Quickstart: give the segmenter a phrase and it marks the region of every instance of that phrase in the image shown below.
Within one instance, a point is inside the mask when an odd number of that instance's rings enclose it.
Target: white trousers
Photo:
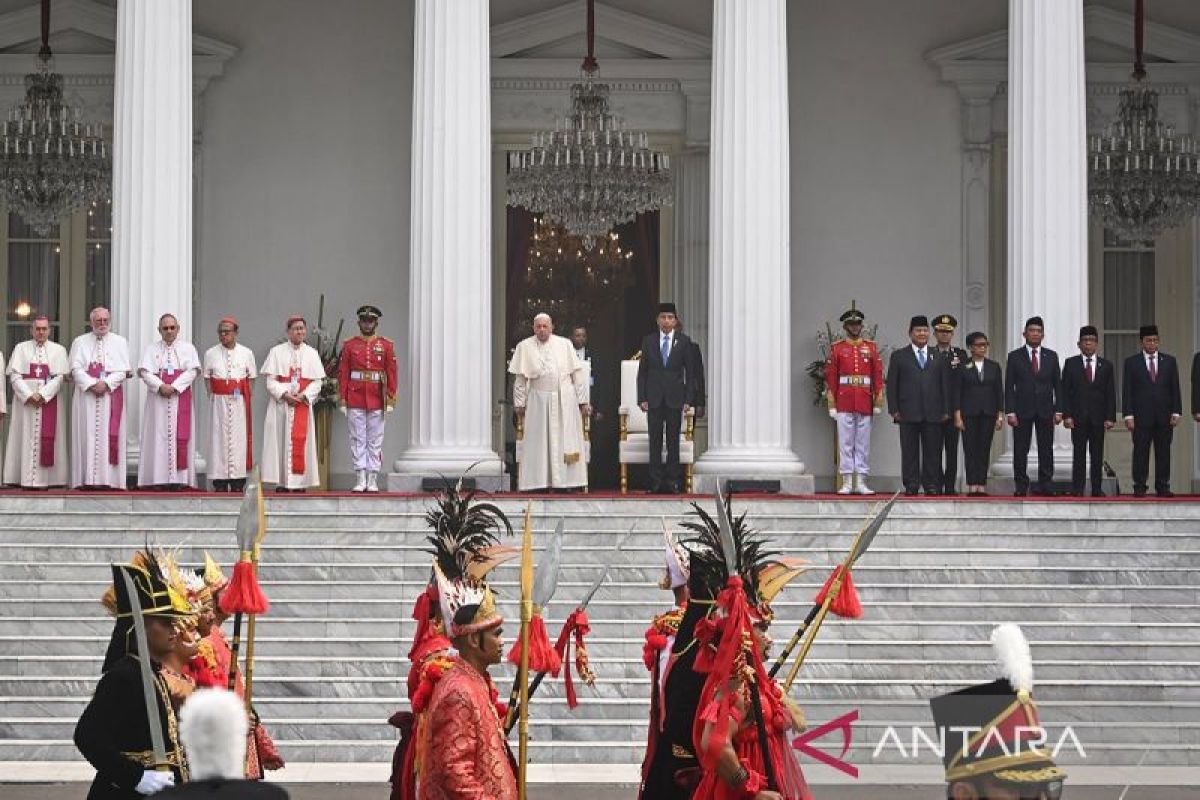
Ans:
[[[839,473],[844,474],[856,474],[865,475],[869,474],[870,439],[872,418],[871,414],[863,414],[851,412],[837,412],[837,423],[839,454]]]
[[[382,446],[384,438],[384,411],[349,408],[347,414],[351,452],[354,469],[380,472],[382,463]]]

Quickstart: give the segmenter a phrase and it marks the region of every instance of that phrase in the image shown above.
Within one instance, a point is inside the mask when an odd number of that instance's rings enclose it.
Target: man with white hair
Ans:
[[[126,442],[124,404],[125,400],[124,381],[133,374],[126,340],[110,330],[110,311],[103,307],[96,307],[89,315],[91,331],[76,338],[70,347],[69,366],[74,387],[71,440],[71,483],[72,487],[126,489]]]
[[[533,335],[518,343],[507,370],[514,375],[513,404],[519,427],[523,427],[523,456],[519,471],[518,490],[525,491],[540,489],[585,487],[587,483],[587,467],[584,457],[583,416],[590,415],[590,393],[583,366],[570,339],[553,335],[553,322],[548,314],[542,313],[533,318]]]
[[[189,782],[155,795],[162,798],[204,798],[208,800],[285,800],[290,796],[284,789],[273,784],[243,779],[243,774],[249,721],[242,702],[236,695],[223,689],[199,689],[190,696],[179,712],[179,738],[186,752],[191,778]]]

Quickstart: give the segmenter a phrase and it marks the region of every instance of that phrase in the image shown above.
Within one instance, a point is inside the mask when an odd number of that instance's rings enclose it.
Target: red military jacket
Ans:
[[[350,408],[377,410],[395,406],[397,391],[397,363],[393,342],[385,337],[375,336],[367,338],[360,335],[347,340],[343,345],[338,370],[338,384],[341,403]]]
[[[871,414],[874,407],[881,406],[884,393],[884,375],[882,362],[874,341],[861,339],[856,341],[842,340],[833,344],[825,366],[826,393],[830,408],[838,411]]]

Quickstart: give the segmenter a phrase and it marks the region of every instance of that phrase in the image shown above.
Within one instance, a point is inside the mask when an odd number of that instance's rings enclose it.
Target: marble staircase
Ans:
[[[847,759],[857,764],[912,763],[911,754],[878,745],[890,725],[907,747],[916,724],[932,737],[927,697],[993,677],[987,639],[995,622],[1019,621],[1033,645],[1039,685],[1035,691],[1052,744],[1069,724],[1088,758],[1069,745],[1059,755],[1064,764],[1200,766],[1200,503],[921,501],[900,502],[855,575],[867,613],[861,621],[827,621],[795,693],[814,725],[856,709],[861,713]],[[396,739],[385,719],[403,706],[412,599],[427,577],[423,522],[426,499],[385,495],[378,497],[309,496],[268,499],[269,529],[261,575],[273,609],[259,624],[255,702],[287,758],[294,762],[387,762]],[[111,624],[97,601],[108,581],[108,562],[125,559],[148,539],[181,547],[183,560],[198,563],[206,549],[227,565],[232,559],[236,498],[3,494],[0,502],[0,761],[79,762],[70,738],[75,720],[93,687]],[[656,584],[661,572],[660,516],[677,521],[688,508],[682,500],[608,499],[535,499],[535,528],[542,537],[565,518],[564,569],[547,617],[552,635],[606,562],[612,575],[592,603],[589,648],[599,681],[573,713],[565,708],[560,682],[547,681],[535,702],[531,756],[540,763],[634,764],[640,761],[645,739],[648,684],[640,653],[647,620],[670,602]],[[830,569],[844,554],[870,505],[856,500],[763,499],[738,502],[783,550],[807,557],[814,566],[777,601],[775,638],[786,639]],[[515,621],[516,568],[507,564],[495,576],[505,613]],[[499,501],[518,523],[524,500]],[[508,691],[511,670],[498,671],[502,691]],[[940,763],[928,749],[917,760]],[[632,530],[620,552],[613,544]]]

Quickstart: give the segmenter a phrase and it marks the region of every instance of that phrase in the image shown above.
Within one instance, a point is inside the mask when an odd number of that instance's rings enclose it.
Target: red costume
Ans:
[[[338,367],[338,385],[341,403],[348,407],[369,410],[383,410],[395,405],[398,387],[397,364],[393,342],[385,337],[377,336],[365,337],[360,335],[349,339],[344,343]]]
[[[875,407],[882,407],[884,392],[884,379],[883,366],[875,343],[867,339],[843,340],[833,343],[825,367],[828,406],[838,412],[871,415]]]

